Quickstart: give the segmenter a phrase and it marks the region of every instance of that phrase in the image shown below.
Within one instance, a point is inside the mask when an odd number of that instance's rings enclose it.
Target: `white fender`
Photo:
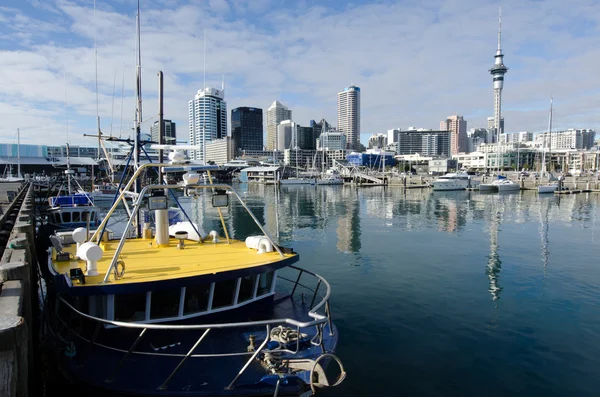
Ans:
[[[260,238],[258,242],[258,254],[262,254],[266,252],[272,252],[273,250],[273,246],[270,241],[266,238]]]

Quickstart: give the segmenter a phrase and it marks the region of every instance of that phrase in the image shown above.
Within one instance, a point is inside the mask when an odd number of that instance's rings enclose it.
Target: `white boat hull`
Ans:
[[[321,179],[317,180],[317,185],[341,185],[344,183],[343,179],[339,178],[333,178],[329,179]]]
[[[493,192],[498,191],[497,186],[493,184],[481,184],[479,185],[479,189],[480,191],[489,192]]]
[[[304,179],[298,178],[300,179],[295,179],[289,178],[291,179],[283,179],[278,182],[282,185],[307,185],[305,184],[315,185],[315,179]]]
[[[558,190],[558,185],[556,184],[552,184],[548,185],[542,185],[538,186],[538,193],[552,193]]]
[[[520,190],[520,185],[516,183],[512,182],[514,183],[505,183],[499,184],[498,183],[497,188],[499,192],[518,191]]]
[[[434,192],[435,191],[446,191],[461,190],[465,190],[468,186],[468,182],[466,181],[453,181],[449,182],[435,181],[432,184]]]

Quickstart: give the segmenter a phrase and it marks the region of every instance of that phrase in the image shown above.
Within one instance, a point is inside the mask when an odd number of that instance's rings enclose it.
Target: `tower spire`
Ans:
[[[499,15],[498,34],[498,53],[501,53],[501,27],[502,11],[500,6],[499,8]]]

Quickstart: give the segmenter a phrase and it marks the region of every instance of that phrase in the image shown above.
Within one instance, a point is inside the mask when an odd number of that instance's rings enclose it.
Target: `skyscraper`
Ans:
[[[501,9],[499,13],[498,38],[498,46],[495,58],[495,62],[493,67],[488,70],[493,77],[494,95],[494,128],[498,137],[500,133],[504,133],[504,124],[501,115],[501,98],[503,86],[504,76],[507,73],[508,69],[503,63],[503,58],[504,56],[501,49]]]
[[[202,146],[206,142],[227,137],[227,112],[226,103],[224,99],[224,91],[212,88],[205,88],[198,91],[193,100],[189,101],[189,145],[198,145],[202,147],[200,150],[190,151],[189,155],[191,159],[205,161],[204,156],[205,147]]]
[[[281,121],[288,120],[292,120],[292,111],[278,101],[274,101],[272,105],[268,108],[267,113],[267,123],[266,150],[274,150],[275,146],[275,142],[277,130],[277,127]]]
[[[242,150],[263,150],[263,112],[261,108],[239,107],[231,110],[231,132],[233,147],[233,156],[239,156]]]
[[[462,116],[455,115],[447,117],[447,119],[440,122],[440,130],[445,130],[450,132],[451,155],[467,152],[468,147],[467,142],[467,123]]]
[[[163,120],[164,128],[164,134],[162,144],[175,144],[176,136],[176,123],[166,119]],[[151,127],[150,131],[151,139],[154,142],[159,143],[159,122],[155,121]]]
[[[338,131],[346,133],[347,150],[358,150],[360,141],[360,88],[352,85],[337,94],[338,114]]]

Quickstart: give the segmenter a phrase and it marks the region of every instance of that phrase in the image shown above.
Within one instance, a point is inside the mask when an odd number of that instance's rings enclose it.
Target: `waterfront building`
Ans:
[[[176,144],[176,123],[170,120],[163,120],[164,130],[163,138],[162,143],[165,144]],[[160,129],[159,122],[158,120],[153,123],[150,129],[150,136],[152,142],[159,143],[159,137]]]
[[[315,160],[315,150],[295,149],[286,149],[283,153],[283,163],[286,165],[290,165],[296,167],[301,167],[307,169],[314,167],[313,163]]]
[[[280,151],[258,150],[243,150],[240,157],[244,158],[248,158],[258,159],[263,162],[273,164],[275,158],[278,164],[282,163],[284,160],[284,153]]]
[[[386,134],[379,133],[377,134],[373,134],[369,139],[368,144],[368,148],[371,149],[382,149],[386,147],[387,146],[388,138]]]
[[[590,149],[594,147],[595,131],[591,129],[567,129],[569,130],[562,131],[538,133],[535,137],[536,144],[542,147],[550,148],[550,150],[573,149]]]
[[[338,131],[345,133],[346,139],[347,149],[352,150],[358,150],[360,141],[360,88],[352,85],[337,94],[337,114],[338,118],[337,127]]]
[[[189,144],[200,146],[201,150],[192,150],[188,151],[190,159],[195,160],[205,161],[204,156],[205,149],[204,144],[216,139],[221,139],[227,136],[227,114],[226,103],[224,99],[224,89],[207,88],[198,91],[193,99],[189,101]]]
[[[328,131],[323,133],[322,133],[316,141],[317,150],[321,150],[323,147],[326,150],[345,150],[348,145],[347,142],[347,137],[345,133],[338,131]]]
[[[284,105],[278,101],[274,101],[272,105],[268,108],[267,113],[267,123],[266,150],[275,150],[275,144],[277,131],[277,127],[282,121],[287,120],[292,120],[292,111],[290,110]]]
[[[457,170],[457,159],[433,159],[428,161],[428,169],[430,174],[445,174],[449,172]]]
[[[500,133],[504,133],[504,123],[501,117],[502,93],[503,88],[504,76],[507,73],[508,69],[503,62],[503,55],[501,47],[501,12],[499,13],[498,34],[498,45],[496,53],[494,57],[495,61],[494,65],[488,70],[493,77],[494,97],[494,123],[493,127],[498,137]]]
[[[232,146],[230,137],[224,137],[224,138],[212,140],[213,141],[206,142],[206,162],[213,162],[216,164],[221,166],[229,162],[232,158]]]
[[[239,107],[231,110],[231,134],[233,150],[233,155],[237,156],[244,150],[261,150],[264,148],[263,141],[263,110],[259,108],[247,107]]]
[[[365,152],[360,153],[354,152],[347,155],[347,160],[350,165],[360,167],[364,166],[373,169],[381,169],[385,163],[385,167],[394,167],[397,163],[394,152],[389,152],[382,150],[369,149]]]
[[[424,129],[414,129],[411,127],[405,131],[399,131],[398,136],[397,148],[396,153],[400,155],[420,153],[423,156],[434,156],[450,157],[450,133],[447,131],[436,131]]]
[[[460,153],[463,153],[467,151],[467,123],[462,116],[452,115],[447,118],[447,119],[440,122],[440,130],[445,130],[450,132],[450,137],[451,153],[452,155]]]

